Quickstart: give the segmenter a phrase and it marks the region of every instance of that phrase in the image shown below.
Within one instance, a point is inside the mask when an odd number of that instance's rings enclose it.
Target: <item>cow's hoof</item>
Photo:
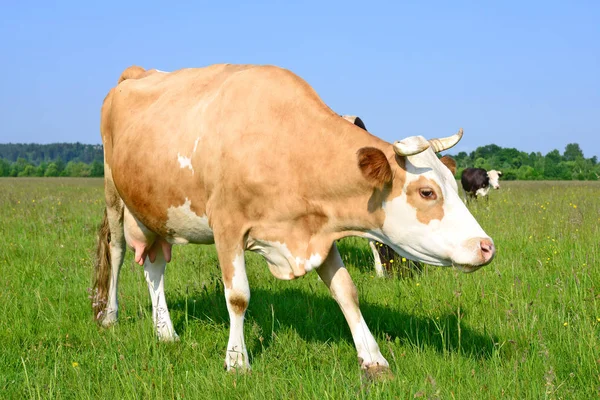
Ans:
[[[180,340],[179,336],[173,331],[174,332],[162,333],[157,333],[158,340],[161,342],[166,343],[170,343],[179,342]]]
[[[223,367],[226,372],[230,374],[251,374],[251,369],[249,365],[248,365],[240,364],[242,365],[236,364],[231,366],[227,365],[227,362],[224,362]]]
[[[117,313],[115,312],[109,312],[104,315],[100,322],[100,325],[105,328],[111,327],[117,323]]]
[[[364,376],[367,380],[372,381],[383,381],[392,379],[394,377],[393,374],[388,366],[378,365],[380,364],[373,364],[375,365],[370,365],[363,369]]]

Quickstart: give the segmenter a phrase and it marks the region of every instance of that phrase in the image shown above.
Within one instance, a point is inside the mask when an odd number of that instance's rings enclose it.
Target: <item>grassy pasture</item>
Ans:
[[[349,330],[339,308],[315,273],[289,283],[272,278],[260,256],[246,254],[252,297],[246,320],[246,338],[253,368],[251,375],[224,374],[222,366],[228,334],[228,321],[216,255],[213,246],[187,246],[174,248],[174,258],[167,270],[167,298],[180,343],[158,344],[153,335],[150,302],[141,267],[134,264],[129,251],[121,274],[120,323],[107,330],[93,324],[88,297],[96,233],[103,207],[101,179],[4,179],[0,181],[0,398],[118,398],[230,398],[316,398],[567,399],[588,399],[600,396],[600,182],[504,182],[501,190],[491,193],[490,202],[480,201],[470,209],[499,248],[495,262],[476,273],[466,275],[447,268],[426,268],[423,274],[408,280],[375,278],[367,241],[353,238],[342,240],[339,249],[357,286],[364,316],[391,365],[394,378],[372,382],[361,376]]]

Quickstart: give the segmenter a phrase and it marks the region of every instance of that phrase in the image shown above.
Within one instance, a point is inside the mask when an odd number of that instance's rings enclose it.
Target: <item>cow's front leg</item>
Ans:
[[[244,254],[241,246],[235,246],[233,250],[222,245],[217,244],[217,250],[223,277],[225,298],[230,321],[230,331],[225,360],[225,368],[229,371],[235,369],[243,370],[250,369],[250,365],[244,338],[244,316],[250,300],[250,291],[245,266]]]
[[[153,263],[148,255],[144,262],[144,273],[147,282],[152,303],[153,319],[156,333],[160,341],[175,341],[179,339],[173,327],[166,301],[164,289],[164,279],[166,264],[165,256],[161,247],[157,245],[156,256]]]
[[[364,320],[359,308],[358,296],[356,288],[349,274],[344,266],[337,247],[334,244],[328,256],[322,265],[317,269],[318,273],[322,280],[329,288],[333,297],[339,305],[345,317],[350,328],[357,352],[361,368],[370,373],[378,373],[389,368],[389,364],[380,351],[379,347]]]

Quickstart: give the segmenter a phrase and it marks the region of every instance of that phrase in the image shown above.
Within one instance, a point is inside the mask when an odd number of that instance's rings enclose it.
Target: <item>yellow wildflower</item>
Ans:
[[[75,369],[76,368],[79,366],[79,363],[75,362],[73,362],[72,365]]]
[[[567,327],[565,326],[568,326],[568,322],[565,322],[564,321],[563,326]]]

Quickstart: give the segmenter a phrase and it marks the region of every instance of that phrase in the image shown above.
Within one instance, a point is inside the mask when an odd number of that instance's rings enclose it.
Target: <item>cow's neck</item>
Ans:
[[[391,185],[378,189],[374,188],[365,178],[358,167],[357,151],[364,147],[373,147],[382,150],[391,164],[396,162],[392,145],[354,126],[349,126],[339,135],[340,139],[337,144],[336,158],[343,156],[343,161],[338,158],[338,167],[329,181],[328,191],[324,203],[330,222],[327,227],[332,238],[337,239],[349,236],[371,237],[368,232],[379,229],[382,225],[385,216],[381,206],[382,202],[392,191]]]

